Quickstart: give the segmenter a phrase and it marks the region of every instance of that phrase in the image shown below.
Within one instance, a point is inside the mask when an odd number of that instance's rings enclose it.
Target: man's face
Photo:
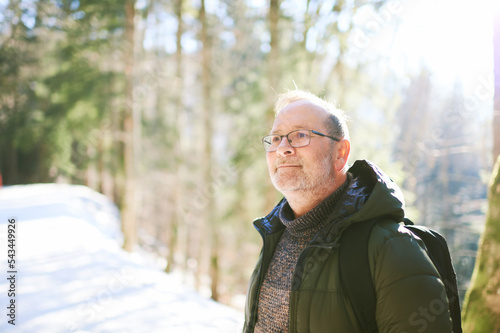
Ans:
[[[334,154],[333,146],[335,142],[328,138],[312,134],[311,140],[308,146],[297,148],[292,147],[284,136],[276,152],[267,152],[267,163],[272,182],[276,189],[284,194],[294,191],[302,191],[315,192],[331,186],[335,179],[335,172],[333,160]],[[279,112],[272,127],[271,134],[285,135],[292,131],[300,129],[314,130],[328,135],[327,122],[327,112],[306,100],[299,100],[289,104]]]

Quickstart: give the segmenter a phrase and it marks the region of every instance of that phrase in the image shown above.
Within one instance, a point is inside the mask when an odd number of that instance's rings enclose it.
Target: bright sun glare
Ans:
[[[480,0],[472,4],[464,0],[418,0],[398,1],[393,1],[401,6],[396,13],[390,18],[391,22],[371,45],[380,51],[388,54],[391,65],[397,71],[403,74],[408,71],[415,73],[424,66],[430,70],[435,80],[447,86],[458,79],[463,83],[463,87],[466,94],[483,82],[492,82],[493,56],[493,21],[492,12],[500,9],[500,0]]]

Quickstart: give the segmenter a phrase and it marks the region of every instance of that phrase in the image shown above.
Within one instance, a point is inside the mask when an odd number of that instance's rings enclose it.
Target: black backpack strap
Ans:
[[[427,249],[427,253],[438,271],[444,284],[449,303],[449,308],[453,326],[453,333],[462,333],[461,320],[461,315],[460,302],[456,275],[447,243],[444,237],[437,232],[424,226],[417,226],[410,220],[405,217],[404,222],[406,227],[412,232],[422,239],[425,244]]]
[[[375,314],[376,302],[376,296],[369,265],[368,256],[368,243],[371,232],[378,219],[368,221],[355,223],[342,232],[339,258],[340,274],[341,284],[350,301],[355,313],[356,317],[364,332],[378,332]]]

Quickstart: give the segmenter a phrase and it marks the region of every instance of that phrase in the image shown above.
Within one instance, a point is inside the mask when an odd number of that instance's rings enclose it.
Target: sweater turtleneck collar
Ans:
[[[314,208],[302,216],[296,219],[294,218],[294,214],[290,206],[287,201],[284,202],[279,212],[279,216],[281,221],[286,227],[290,234],[295,237],[310,237],[315,234],[327,222],[326,220],[328,216],[333,209],[339,199],[345,191],[352,178],[351,173],[347,173],[347,178],[345,182],[329,196]]]

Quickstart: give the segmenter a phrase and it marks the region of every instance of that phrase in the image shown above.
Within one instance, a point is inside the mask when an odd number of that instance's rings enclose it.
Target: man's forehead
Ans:
[[[303,123],[293,124],[281,123],[277,123],[275,122],[271,130],[271,134],[280,133],[278,132],[287,131],[292,131],[302,129],[310,129],[311,125]]]
[[[324,109],[306,100],[301,100],[290,103],[281,110],[278,113],[273,124],[272,132],[276,132],[282,130],[307,129],[311,129],[311,127],[318,129],[318,126],[323,125],[328,114]]]

